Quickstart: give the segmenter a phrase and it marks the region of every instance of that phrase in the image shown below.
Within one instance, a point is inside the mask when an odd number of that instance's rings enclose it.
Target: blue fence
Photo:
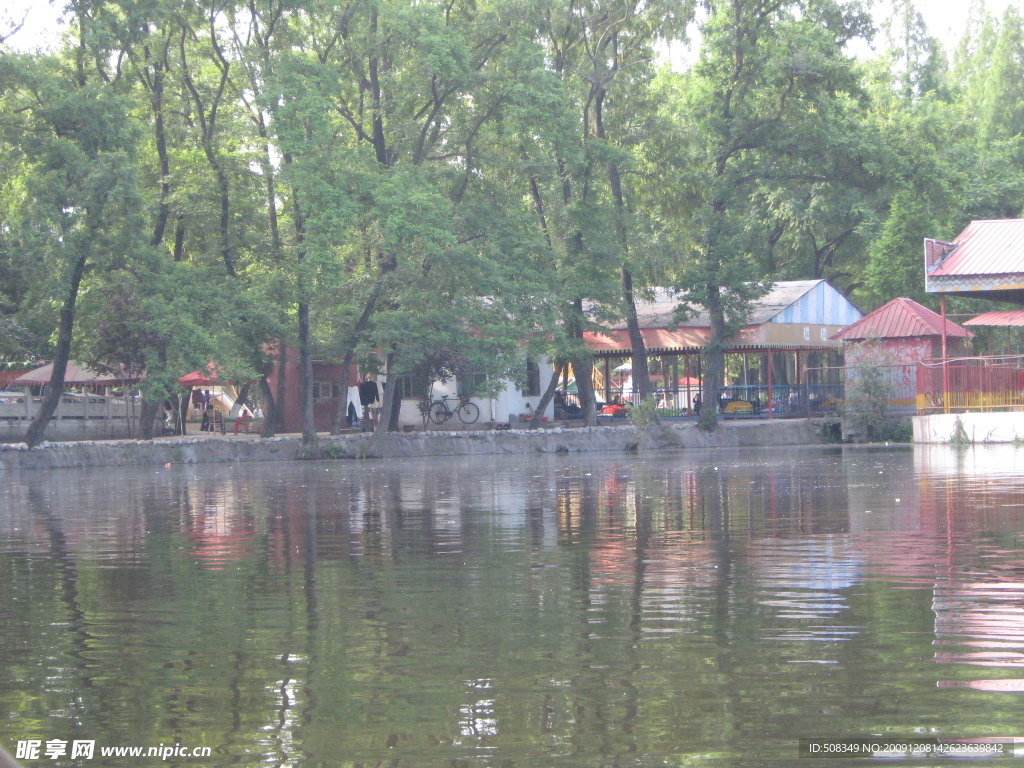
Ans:
[[[839,414],[843,406],[843,385],[839,383],[823,384],[774,385],[770,388],[766,385],[732,385],[722,388],[715,406],[722,418],[790,418]],[[699,389],[695,387],[657,388],[652,392],[659,405],[659,415],[664,418],[695,418],[704,406]],[[561,420],[583,418],[582,410],[577,393],[563,390],[555,394],[555,418]],[[607,406],[616,404],[625,405],[638,398],[634,396],[619,398],[611,405],[599,400],[598,409],[608,412],[619,410]]]

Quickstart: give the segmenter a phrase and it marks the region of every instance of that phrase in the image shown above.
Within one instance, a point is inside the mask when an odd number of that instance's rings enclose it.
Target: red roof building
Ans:
[[[934,358],[942,358],[942,338],[944,325],[951,355],[963,354],[966,340],[973,337],[972,333],[948,320],[944,320],[939,314],[908,298],[899,297],[889,302],[833,336],[833,339],[850,343],[846,351],[847,365],[856,365],[858,360],[866,357],[869,350],[877,357],[879,349],[893,365],[907,365]]]
[[[946,295],[953,293],[1015,304],[1024,306],[1024,219],[974,220],[951,243],[930,239],[924,241],[926,291],[940,294],[942,318],[946,316]],[[953,411],[1020,409],[1020,364],[986,358],[950,364],[946,361],[957,355],[954,348],[957,341],[947,332],[942,334],[942,365],[931,369],[931,379],[918,377],[918,407],[924,409],[923,402],[929,402],[933,410],[942,410],[947,415]],[[1017,319],[988,317],[985,324],[1002,324]]]
[[[974,220],[950,243],[926,238],[924,242],[926,292],[934,293],[968,293],[977,297],[1024,304],[1024,219]]]
[[[941,336],[943,331],[943,319],[939,314],[908,298],[898,297],[872,312],[835,335],[834,339],[845,341],[855,341],[873,339]],[[946,319],[945,324],[947,337],[970,338],[973,334]]]

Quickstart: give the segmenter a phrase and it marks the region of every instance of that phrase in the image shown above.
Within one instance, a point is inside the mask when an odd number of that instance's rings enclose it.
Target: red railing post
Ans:
[[[940,304],[942,324],[942,359],[943,381],[943,404],[944,412],[948,414],[950,412],[949,397],[949,381],[946,326],[946,296],[943,292],[940,296]]]

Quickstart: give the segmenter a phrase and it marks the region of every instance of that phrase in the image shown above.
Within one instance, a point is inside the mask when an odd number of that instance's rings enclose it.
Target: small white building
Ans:
[[[522,386],[504,379],[504,388],[493,397],[479,392],[487,381],[485,375],[471,373],[443,382],[433,382],[431,389],[431,403],[446,397],[449,410],[454,411],[460,401],[460,395],[468,395],[468,401],[478,409],[477,419],[470,421],[475,411],[455,413],[443,424],[427,421],[427,429],[458,429],[467,422],[482,425],[489,422],[515,424],[532,416],[553,373],[552,363],[546,359],[535,361],[524,358],[523,363],[525,369]],[[399,419],[399,425],[422,427],[426,421],[420,410],[420,399],[426,388],[426,382],[410,373],[396,377],[402,404]],[[541,416],[550,422],[554,416],[553,400]],[[386,376],[378,379],[384,386],[388,386]]]

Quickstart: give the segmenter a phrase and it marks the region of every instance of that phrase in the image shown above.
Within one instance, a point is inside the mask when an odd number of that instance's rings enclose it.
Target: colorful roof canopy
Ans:
[[[811,348],[830,348],[838,345],[830,339],[835,332],[864,316],[853,304],[824,280],[804,280],[775,282],[767,294],[753,303],[747,325],[730,342],[730,348],[736,350]],[[674,290],[666,288],[657,288],[653,300],[637,302],[637,313],[642,335],[651,353],[697,351],[706,346],[710,337],[710,320],[707,312],[687,306]],[[599,354],[624,353],[631,349],[624,321],[611,325],[610,330],[584,333],[586,345]],[[681,307],[690,310],[689,317],[676,321],[676,312]]]
[[[930,239],[924,241],[926,291],[944,293],[963,292],[1001,301],[1024,302],[1024,219],[974,220],[951,243]]]
[[[943,319],[939,314],[908,298],[899,297],[878,308],[847,328],[834,335],[834,339],[844,341],[940,336],[943,332]],[[946,319],[946,337],[970,338],[974,335]]]

